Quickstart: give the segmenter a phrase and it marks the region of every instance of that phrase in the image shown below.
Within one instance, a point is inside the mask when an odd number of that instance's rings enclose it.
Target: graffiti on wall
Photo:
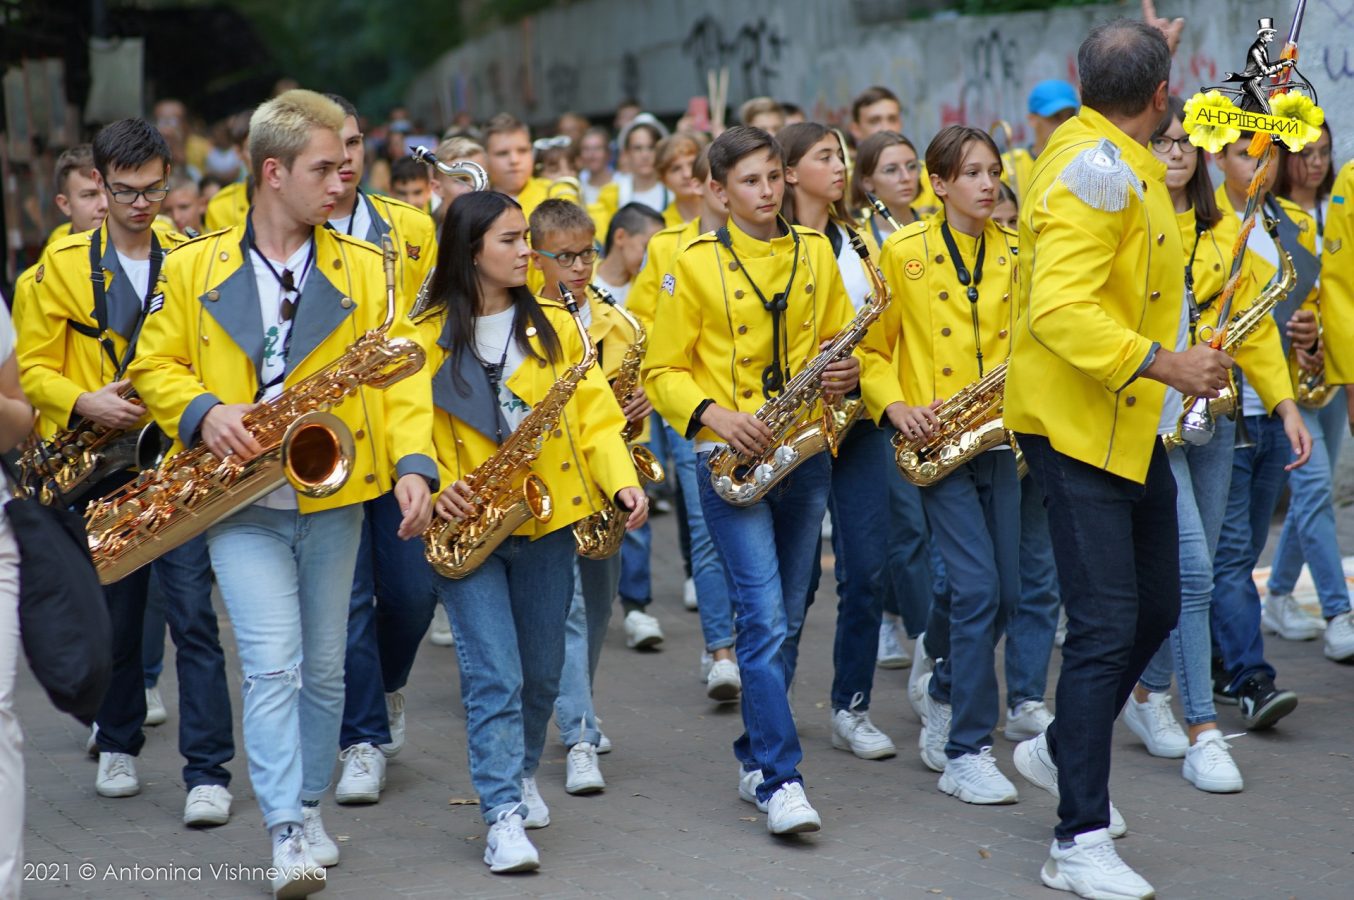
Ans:
[[[734,82],[732,95],[748,97],[774,94],[779,80],[782,56],[790,41],[777,27],[762,19],[746,22],[729,34],[720,20],[712,16],[703,16],[690,28],[681,45],[682,53],[693,64],[695,84],[702,93],[707,89],[706,76],[709,71],[728,67],[733,75],[741,77],[741,82]]]
[[[985,129],[998,120],[1010,121],[1017,141],[1024,138],[1022,89],[1026,59],[1014,37],[1004,36],[1000,30],[994,29],[965,44],[963,53],[959,57],[962,65],[957,99],[953,102],[941,102],[940,107],[940,125],[965,124]]]

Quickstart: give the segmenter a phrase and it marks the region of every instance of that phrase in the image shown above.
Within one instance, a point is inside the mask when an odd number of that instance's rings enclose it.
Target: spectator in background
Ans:
[[[204,209],[210,201],[226,186],[218,176],[211,175],[205,175],[199,185],[200,194]]]
[[[577,179],[578,170],[576,145],[563,135],[558,137],[535,141],[533,146],[536,160],[534,174],[541,179],[552,182],[565,178]]]
[[[631,202],[642,203],[655,210],[664,210],[672,199],[671,193],[661,181],[656,165],[656,145],[668,135],[667,129],[652,114],[640,113],[620,132],[619,141],[626,170],[616,178],[618,185],[617,209]]]
[[[186,107],[179,99],[165,98],[156,102],[153,111],[155,125],[171,149],[171,169],[188,175],[195,182],[201,179],[208,154],[211,148],[211,142],[201,136],[190,132]]]
[[[642,107],[638,100],[632,98],[628,98],[621,101],[616,110],[613,122],[613,127],[617,133],[622,132],[642,111]]]
[[[450,202],[471,189],[466,182],[446,175],[433,169],[430,188],[432,193],[432,214],[439,227]],[[487,160],[484,148],[479,144],[465,137],[451,137],[437,146],[436,155],[440,161],[449,165],[462,161],[470,161],[487,168]]]
[[[584,135],[588,131],[590,124],[586,118],[576,112],[566,112],[558,118],[555,130],[556,134],[569,137],[573,146],[577,147],[581,145]]]
[[[405,157],[394,162],[391,167],[391,192],[394,197],[423,211],[431,213],[431,201],[432,195],[430,171],[427,166],[410,157]]]
[[[756,97],[745,102],[739,109],[739,120],[741,124],[762,129],[773,135],[786,125],[786,114],[782,105],[771,97]]]
[[[604,127],[593,127],[586,130],[579,140],[579,175],[585,206],[597,203],[602,189],[613,182],[615,174],[611,164],[610,135]]]
[[[168,183],[169,192],[162,206],[162,211],[172,219],[175,230],[190,237],[196,236],[204,231],[203,218],[206,204],[198,184],[183,174],[172,171]]]
[[[247,175],[247,154],[248,116],[244,113],[238,113],[216,124],[212,132],[212,146],[206,155],[204,177],[213,176],[219,179],[223,185],[244,179]]]
[[[91,144],[80,144],[65,151],[58,157],[55,166],[55,204],[68,221],[58,226],[46,239],[48,244],[67,234],[93,230],[101,225],[107,212],[107,196],[95,179]]]
[[[679,225],[699,216],[703,205],[701,187],[692,176],[693,164],[703,148],[701,141],[692,134],[679,132],[661,140],[656,151],[656,167],[672,198],[671,202],[661,210],[665,227]]]
[[[890,131],[898,133],[902,132],[901,113],[901,105],[896,95],[886,87],[872,86],[861,93],[853,100],[851,108],[851,121],[848,127],[854,142],[858,145],[871,135],[880,131]]]
[[[782,101],[780,104],[784,113],[784,122],[786,126],[803,123],[807,120],[804,110],[798,105],[793,103]]]

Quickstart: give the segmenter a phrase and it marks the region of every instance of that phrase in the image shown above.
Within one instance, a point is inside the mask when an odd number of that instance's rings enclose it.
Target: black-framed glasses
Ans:
[[[1197,153],[1198,147],[1189,142],[1188,137],[1175,139],[1163,135],[1151,138],[1151,148],[1156,152],[1164,155],[1171,154],[1173,146],[1178,146],[1182,155],[1191,155]]]
[[[591,265],[598,258],[598,251],[594,246],[580,252],[565,251],[557,254],[542,250],[535,251],[541,255],[556,261],[565,268],[571,268],[577,260],[587,265]]]
[[[170,190],[166,187],[163,188],[150,188],[142,190],[125,189],[121,190],[110,190],[110,195],[115,202],[126,205],[135,203],[138,198],[142,197],[149,203],[162,202],[167,196]]]

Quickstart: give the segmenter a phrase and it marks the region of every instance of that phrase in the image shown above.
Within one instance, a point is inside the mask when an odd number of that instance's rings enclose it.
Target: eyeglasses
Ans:
[[[150,203],[161,202],[166,198],[169,192],[168,188],[150,188],[143,190],[122,190],[110,191],[111,196],[115,202],[122,204],[134,204],[140,196]]]
[[[598,257],[598,251],[594,246],[580,252],[562,252],[557,254],[542,250],[535,251],[541,255],[556,261],[565,268],[571,268],[577,260],[587,265],[591,265]]]
[[[1178,146],[1180,151],[1184,155],[1192,155],[1197,153],[1198,147],[1189,142],[1189,138],[1174,139],[1164,136],[1158,136],[1151,139],[1151,147],[1155,152],[1165,155],[1171,153],[1173,146]]]

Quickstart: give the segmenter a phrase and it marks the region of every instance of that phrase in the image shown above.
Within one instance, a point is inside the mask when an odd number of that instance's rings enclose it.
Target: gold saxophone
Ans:
[[[1229,373],[1229,383],[1216,398],[1187,397],[1183,399],[1183,409],[1174,432],[1162,436],[1163,445],[1170,450],[1185,444],[1204,445],[1211,439],[1215,429],[1216,416],[1233,415],[1238,405],[1237,389]],[[1279,276],[1261,293],[1250,307],[1235,314],[1227,325],[1221,350],[1231,356],[1245,342],[1272,312],[1275,306],[1291,292],[1296,283],[1297,277],[1291,254],[1276,242],[1280,266]],[[1200,329],[1199,341],[1209,342],[1213,336],[1213,329]]]
[[[881,274],[870,259],[867,247],[857,233],[849,231],[852,247],[861,258],[872,285],[872,292],[851,322],[802,370],[786,384],[782,392],[762,405],[755,414],[772,432],[772,441],[767,451],[755,457],[742,454],[727,446],[712,452],[709,462],[714,490],[724,500],[736,506],[749,506],[763,498],[771,488],[806,459],[827,448],[834,455],[842,437],[861,411],[860,401],[823,403],[821,414],[811,416],[822,395],[821,377],[828,366],[847,357],[890,303],[891,295]]]
[[[486,170],[474,161],[463,160],[448,164],[439,160],[435,154],[425,146],[420,145],[410,151],[413,158],[435,169],[445,175],[466,184],[471,191],[482,191],[489,189],[489,181]],[[422,314],[428,305],[431,282],[434,269],[430,269],[416,294],[410,313],[410,318],[416,318]]]
[[[1289,365],[1294,389],[1295,401],[1304,408],[1322,409],[1334,399],[1336,391],[1326,380],[1324,362],[1315,371],[1308,371],[1299,365],[1296,348],[1289,348]],[[1318,295],[1315,310],[1318,332],[1318,346],[1323,342],[1324,334],[1320,299]]]
[[[581,520],[573,526],[578,555],[590,559],[606,559],[620,550],[629,513],[610,503],[604,509]],[[634,340],[628,347],[612,387],[618,403],[625,406],[638,386],[641,366],[647,345],[647,333],[641,323],[616,302],[610,293],[596,285],[590,285],[595,294],[624,318],[633,330]],[[632,461],[642,484],[663,482],[665,475],[662,466],[647,447],[637,445],[629,448]],[[627,445],[642,433],[643,422],[627,422],[621,434]]]
[[[568,368],[495,453],[474,469],[465,479],[472,492],[471,501],[477,511],[471,518],[447,520],[435,518],[423,535],[426,559],[440,575],[454,579],[464,578],[484,562],[502,542],[531,518],[547,523],[553,516],[553,501],[544,480],[530,470],[548,434],[554,430],[570,398],[596,360],[596,351],[570,292],[561,284],[561,295],[584,344],[584,356],[574,365]]]
[[[206,531],[209,527],[289,482],[298,492],[309,497],[329,497],[343,486],[351,472],[355,443],[348,427],[328,410],[365,388],[385,389],[420,370],[426,361],[423,349],[415,341],[385,337],[395,315],[394,248],[388,238],[384,242],[387,318],[379,328],[360,337],[341,357],[244,416],[242,423],[264,450],[261,454],[243,463],[234,455],[220,460],[203,444],[178,454],[87,509],[86,522],[90,549],[103,584],[111,584]]]
[[[930,437],[907,439],[899,433],[893,438],[896,464],[905,479],[918,486],[928,486],[941,480],[963,464],[989,449],[1012,441],[1002,421],[1004,384],[1008,365],[1004,361],[978,380],[942,402],[936,412],[940,428]]]

